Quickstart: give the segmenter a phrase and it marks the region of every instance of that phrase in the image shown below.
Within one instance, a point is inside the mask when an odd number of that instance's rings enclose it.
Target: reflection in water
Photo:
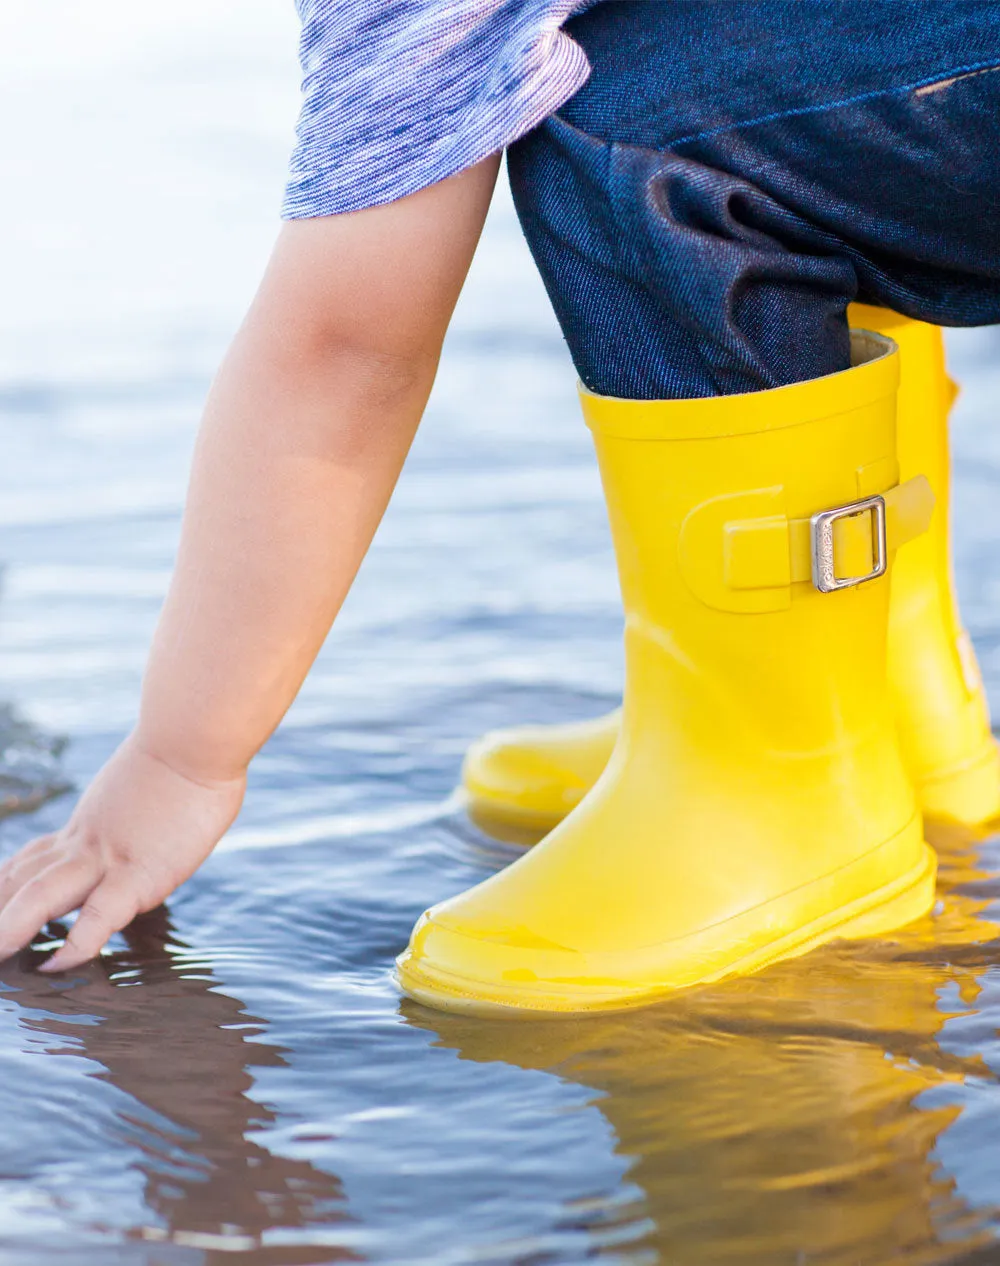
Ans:
[[[206,1266],[232,1261],[235,1253],[246,1266],[309,1266],[358,1258],[342,1247],[329,1247],[332,1229],[346,1220],[340,1181],[308,1163],[274,1154],[253,1140],[275,1120],[273,1111],[251,1098],[255,1069],[284,1065],[281,1049],[259,1040],[265,1026],[245,1012],[238,1001],[219,992],[211,971],[173,937],[165,909],[137,919],[126,933],[127,950],[101,958],[77,979],[58,984],[32,970],[48,947],[27,950],[15,970],[5,969],[4,986],[27,1015],[26,1025],[37,1032],[71,1040],[64,1053],[97,1061],[108,1080],[130,1097],[131,1109],[120,1113],[120,1140],[129,1144],[144,1182],[150,1224],[129,1231],[129,1237],[201,1250],[195,1260]],[[52,924],[50,930],[60,938],[66,929]]]
[[[948,1034],[950,1020],[974,1013],[985,971],[1000,960],[1000,927],[988,915],[1000,889],[983,869],[976,844],[942,827],[934,835],[941,854],[940,906],[933,916],[901,934],[897,943],[838,944],[750,978],[700,990],[653,1009],[581,1020],[487,1020],[438,1015],[409,1002],[403,1004],[411,1024],[438,1034],[438,1044],[478,1063],[501,1061],[591,1087],[644,1196],[640,1208],[627,1211],[631,1251],[652,1250],[652,1256],[632,1258],[667,1263],[785,1263],[996,1262],[997,1209],[970,1208],[941,1162],[940,1143],[961,1112],[959,1100],[965,1082],[995,1081],[997,1073]],[[967,1164],[989,1168],[990,1142],[981,1134]]]

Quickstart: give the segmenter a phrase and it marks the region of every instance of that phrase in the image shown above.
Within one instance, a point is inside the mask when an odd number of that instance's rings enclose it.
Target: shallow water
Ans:
[[[507,1024],[443,1017],[399,1000],[388,971],[417,913],[514,856],[470,828],[451,796],[464,745],[488,725],[590,715],[613,704],[620,678],[615,579],[589,440],[576,416],[571,369],[503,195],[452,332],[429,417],[365,572],[300,701],[255,768],[245,815],[203,872],[96,964],[61,981],[34,975],[31,955],[0,969],[0,1264],[439,1263],[916,1263],[1000,1261],[1000,843],[942,839],[941,903],[934,916],[893,942],[828,948],[796,962],[626,1017]],[[65,774],[82,785],[128,728],[146,643],[166,583],[198,403],[268,248],[294,104],[294,21],[278,0],[174,0],[168,14],[116,0],[11,2],[0,13],[0,146],[10,187],[31,194],[0,201],[0,560],[0,694],[47,733],[66,733]],[[996,704],[1000,704],[1000,564],[994,542],[1000,473],[1000,338],[992,331],[954,336],[951,362],[965,389],[955,421],[958,573],[963,603]],[[22,730],[13,756],[23,793],[59,778],[55,754]],[[65,818],[66,798],[0,822],[2,852]]]

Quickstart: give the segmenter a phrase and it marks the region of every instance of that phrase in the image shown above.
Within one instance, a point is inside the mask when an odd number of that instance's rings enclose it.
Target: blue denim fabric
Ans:
[[[945,326],[1000,323],[1000,12],[998,0],[612,0],[568,23],[593,64],[591,80],[567,105],[508,151],[511,180],[519,215],[583,381],[594,391],[630,398],[691,397],[762,390],[848,367],[847,304],[857,298]]]

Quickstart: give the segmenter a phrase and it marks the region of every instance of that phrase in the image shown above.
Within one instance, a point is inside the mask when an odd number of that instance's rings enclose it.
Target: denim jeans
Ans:
[[[589,54],[591,80],[561,110],[510,149],[508,159],[516,205],[581,378],[594,391],[629,398],[693,397],[761,390],[834,372],[849,366],[846,308],[856,298],[945,326],[1000,323],[1000,0],[608,0],[571,21],[567,29]]]

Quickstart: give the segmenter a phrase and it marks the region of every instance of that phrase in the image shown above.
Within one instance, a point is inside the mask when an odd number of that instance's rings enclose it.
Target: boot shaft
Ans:
[[[707,685],[719,707],[703,724],[744,731],[766,750],[808,752],[855,746],[891,722],[884,664],[890,568],[881,577],[834,592],[819,592],[812,576],[813,515],[886,493],[898,484],[895,427],[898,356],[889,341],[858,334],[855,367],[840,375],[751,395],[691,401],[631,402],[583,395],[584,414],[594,433],[618,561],[626,620],[626,675],[643,679],[625,693],[633,712],[663,714],[665,700],[649,693],[653,679],[678,703],[689,694],[704,700]],[[839,519],[832,527],[836,570],[840,576],[868,574],[877,563],[878,527],[872,510]],[[698,683],[691,687],[691,664],[697,664]]]

